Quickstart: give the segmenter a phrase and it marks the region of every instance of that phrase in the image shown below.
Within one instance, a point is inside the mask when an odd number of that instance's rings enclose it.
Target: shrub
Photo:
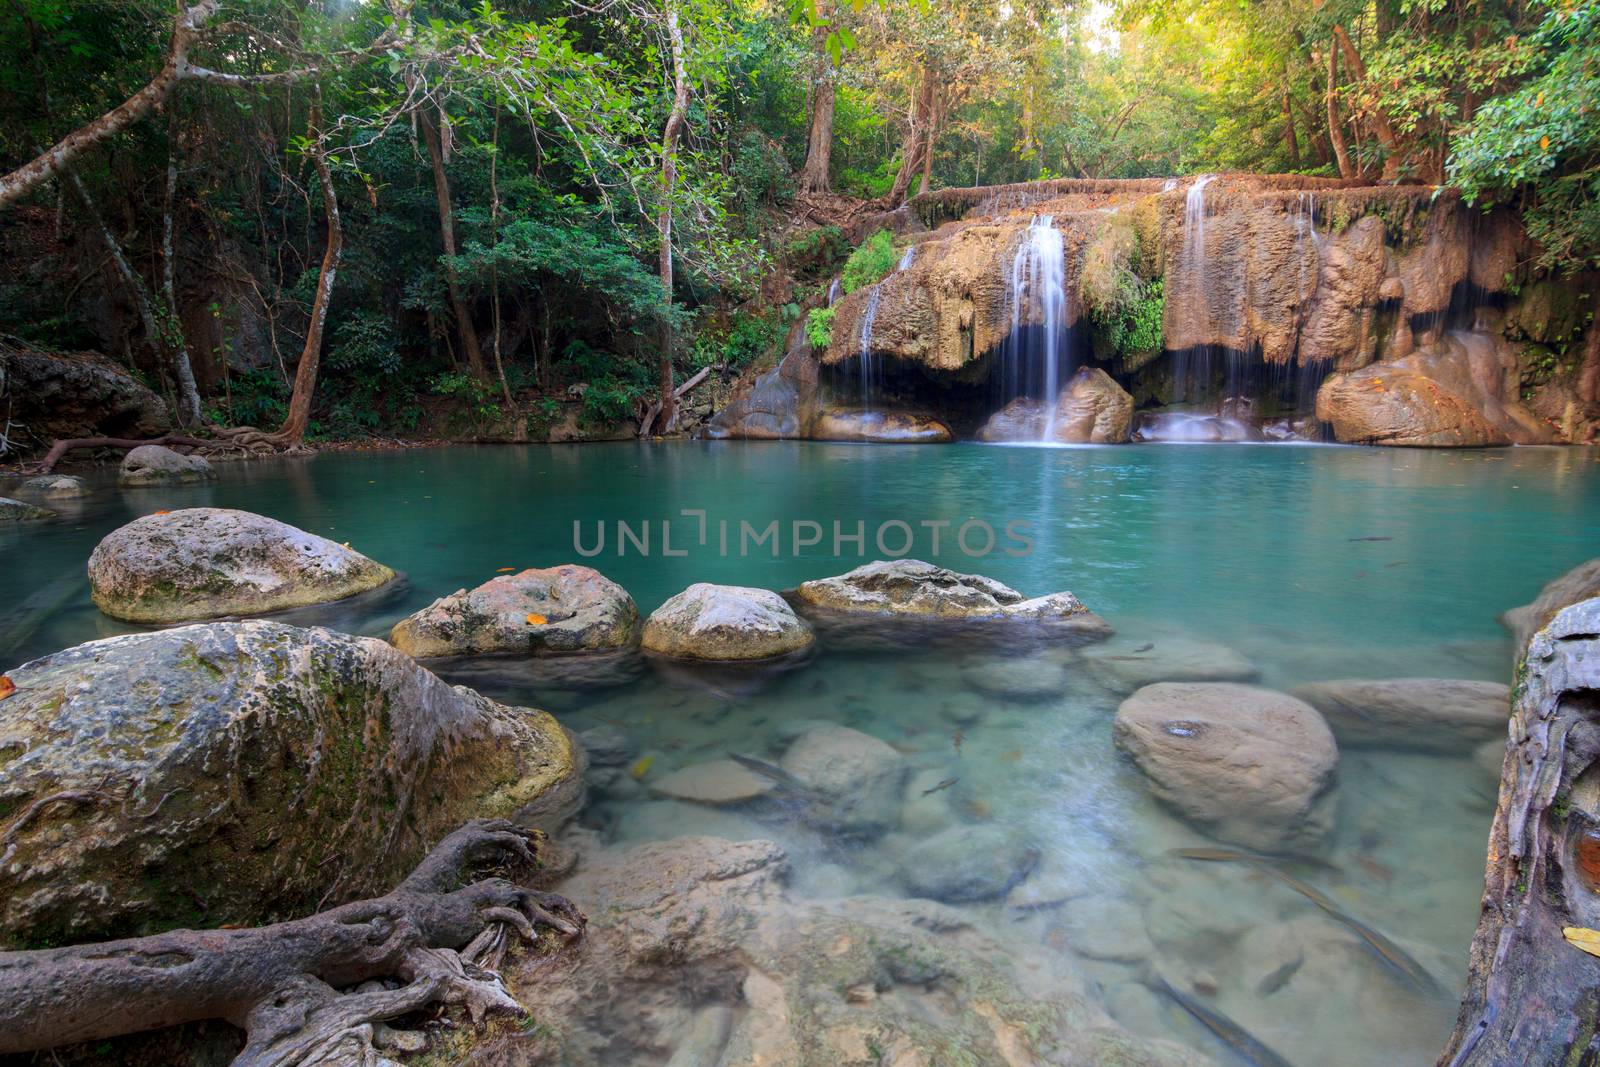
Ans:
[[[900,257],[894,247],[892,234],[887,230],[879,230],[866,239],[858,248],[853,251],[844,266],[841,279],[843,291],[847,294],[875,283],[890,273],[897,265]]]
[[[804,231],[791,238],[784,251],[784,258],[793,271],[799,273],[830,274],[851,250],[839,226],[825,226]]]
[[[611,374],[606,374],[591,381],[583,399],[583,418],[592,424],[596,423],[607,424],[620,422],[631,418],[644,391],[636,384]]]
[[[831,307],[813,309],[809,313],[806,326],[807,337],[813,347],[819,349],[826,349],[831,342],[831,333],[836,309]]]

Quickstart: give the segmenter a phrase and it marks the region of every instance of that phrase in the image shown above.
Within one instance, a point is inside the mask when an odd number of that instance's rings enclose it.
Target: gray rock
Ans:
[[[56,514],[52,510],[10,498],[0,497],[0,522],[32,521],[50,518]]]
[[[775,788],[774,781],[748,769],[732,759],[722,759],[688,766],[649,783],[649,788],[656,793],[675,799],[715,805],[743,803],[766,795]]]
[[[53,474],[39,476],[28,479],[20,484],[16,491],[26,495],[62,498],[79,497],[85,495],[87,491],[82,480],[74,476]]]
[[[627,734],[619,727],[607,723],[578,733],[579,741],[584,747],[593,766],[610,768],[625,766],[629,761],[631,746]]]
[[[438,600],[394,626],[390,640],[403,651],[417,658],[504,653],[524,654],[602,652],[630,647],[638,640],[639,616],[635,603],[627,591],[588,566],[562,565],[546,569],[532,569],[497,577],[469,591],[464,589]]]
[[[0,801],[9,810],[68,791],[86,799],[47,805],[29,823],[12,827],[6,873],[12,891],[0,898],[0,927],[11,942],[67,941],[136,932],[146,924],[248,923],[391,890],[437,839],[473,817],[512,817],[551,829],[574,813],[582,794],[583,752],[549,714],[500,705],[466,689],[449,686],[382,641],[256,621],[197,625],[93,641],[11,670],[17,691],[0,706]]]
[[[1508,610],[1500,619],[1512,632],[1519,658],[1534,634],[1551,622],[1558,613],[1567,607],[1590,598],[1600,596],[1600,557],[1580,564],[1546,584],[1532,603]]]
[[[247,512],[212,508],[196,508],[144,516],[108,534],[91,553],[88,570],[93,600],[106,615],[135,622],[160,623],[263,613],[336,600],[383,585],[396,577],[392,570],[347,547],[273,519]]]
[[[1510,688],[1502,683],[1448,679],[1412,678],[1404,679],[1322,681],[1296,687],[1289,692],[1320,711],[1342,747],[1379,747],[1462,754],[1484,742],[1506,738],[1510,713]]]
[[[1083,649],[1083,657],[1093,675],[1108,688],[1116,692],[1127,693],[1144,686],[1167,681],[1209,682],[1252,682],[1260,678],[1260,670],[1241,654],[1226,645],[1180,637],[1162,637],[1146,640],[1125,637],[1120,640]]]
[[[767,659],[803,650],[814,642],[813,632],[778,594],[762,589],[697,583],[663,603],[645,622],[642,643],[647,650],[678,659],[732,661]]]
[[[172,419],[162,399],[115,361],[95,353],[58,353],[18,348],[8,344],[0,353],[0,377],[6,380],[10,399],[9,418],[26,428],[36,441],[103,436],[136,439],[152,438],[172,429]]]
[[[986,823],[953,827],[926,839],[909,848],[900,861],[900,876],[908,891],[915,895],[948,903],[963,903],[993,899],[1003,896],[1027,875],[1037,863],[1039,852],[1013,828]]]
[[[872,833],[892,827],[898,815],[906,764],[903,756],[882,741],[847,727],[831,725],[815,728],[800,736],[785,753],[779,766],[809,789],[808,818],[820,827],[847,833]]]
[[[119,471],[118,484],[125,487],[141,487],[197,483],[215,480],[215,474],[207,460],[197,455],[183,455],[160,445],[143,445],[130,450],[124,458]]]
[[[970,664],[963,670],[962,677],[968,686],[984,695],[1025,702],[1043,701],[1059,695],[1065,690],[1065,674],[1061,659],[1048,655],[1033,655],[1017,657],[991,657]]]
[[[1339,753],[1331,731],[1315,709],[1288,694],[1230,683],[1162,683],[1140,689],[1120,705],[1112,729],[1115,742],[1145,774],[1154,795],[1187,819],[1221,839],[1255,849],[1290,850],[1317,847],[1332,827],[1331,787]]]

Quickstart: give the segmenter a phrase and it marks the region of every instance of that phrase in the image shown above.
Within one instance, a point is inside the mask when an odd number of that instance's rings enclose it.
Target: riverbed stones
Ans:
[[[215,480],[215,474],[207,460],[199,455],[184,455],[160,445],[143,445],[128,451],[119,468],[118,484],[125,487],[148,487],[199,483]]]
[[[469,591],[464,588],[438,600],[395,625],[389,640],[415,658],[494,654],[558,654],[604,652],[628,648],[637,643],[640,626],[638,608],[625,589],[589,567],[569,564],[499,576]]]
[[[1330,789],[1339,757],[1331,729],[1314,708],[1288,694],[1233,683],[1160,683],[1140,689],[1120,704],[1113,726],[1114,741],[1143,773],[1153,794],[1187,820],[1222,840],[1252,848],[1274,851],[1316,848],[1331,829],[1332,809]]]
[[[11,498],[0,497],[0,523],[35,521],[49,518],[57,514],[49,509]]]
[[[1085,634],[1102,635],[1110,632],[1109,626],[1067,591],[1031,598],[991,578],[952,571],[918,559],[877,560],[838,576],[804,582],[790,594],[804,612],[850,618],[882,617],[951,622],[1027,621],[1063,626]]]
[[[811,629],[777,593],[765,589],[697,583],[663,603],[645,622],[642,640],[644,649],[677,659],[719,661],[754,661],[786,655],[807,649],[815,640]]]
[[[966,685],[984,695],[1020,702],[1038,702],[1059,695],[1065,687],[1065,671],[1060,659],[1049,655],[1036,654],[1026,656],[985,658],[967,665],[962,672],[962,678]]]
[[[1252,682],[1260,678],[1259,668],[1239,652],[1225,645],[1181,636],[1142,638],[1126,636],[1113,641],[1085,648],[1081,654],[1092,675],[1113,692],[1128,693],[1143,686],[1169,681],[1218,682]]]
[[[1562,610],[1581,601],[1600,596],[1600,557],[1580,564],[1546,584],[1532,603],[1506,611],[1501,617],[1502,623],[1512,631],[1519,659],[1532,636],[1546,626]]]
[[[926,838],[907,849],[900,861],[900,878],[911,894],[947,903],[968,903],[999,898],[1027,876],[1037,863],[1040,852],[1014,828],[993,823],[958,825]]]
[[[54,498],[74,498],[86,495],[87,490],[81,478],[69,475],[50,474],[38,476],[25,480],[15,489],[18,493],[28,496]]]
[[[0,825],[6,833],[9,892],[0,897],[0,927],[10,944],[82,940],[163,926],[257,922],[391,890],[436,840],[473,817],[506,817],[552,829],[574,813],[582,793],[583,752],[546,712],[503,706],[468,689],[451,687],[382,641],[263,620],[195,625],[93,641],[12,669],[16,691],[0,705]]]
[[[720,759],[684,767],[650,783],[649,787],[653,792],[675,799],[713,805],[739,804],[755,800],[772,792],[776,784],[772,779],[753,772],[743,765],[731,759]]]
[[[1510,688],[1503,683],[1452,679],[1406,678],[1399,679],[1322,681],[1294,687],[1289,693],[1316,708],[1328,723],[1341,747],[1380,747],[1444,753],[1465,754],[1481,743],[1505,738],[1510,714]]]
[[[815,825],[838,833],[865,835],[891,828],[899,815],[901,789],[907,770],[905,758],[885,742],[848,727],[827,724],[807,731],[793,742],[780,761],[780,767],[808,790],[807,819]]]
[[[142,623],[167,623],[227,616],[259,614],[337,600],[384,585],[396,577],[395,572],[352,549],[265,516],[230,509],[198,508],[146,515],[108,534],[91,553],[88,568],[92,599],[110,617]]]

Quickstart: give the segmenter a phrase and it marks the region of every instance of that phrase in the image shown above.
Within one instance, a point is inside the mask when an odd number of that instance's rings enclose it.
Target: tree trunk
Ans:
[[[497,250],[499,201],[497,178],[499,115],[496,109],[492,147],[490,173],[490,246],[495,258],[491,260],[491,291],[493,330],[492,350],[496,372],[509,415],[513,400],[506,376],[502,355],[502,330],[500,292],[498,282],[498,254]]]
[[[0,1002],[0,1053],[25,1052],[209,1019],[223,1019],[248,1030],[248,1043],[234,1067],[282,1067],[313,1062],[378,1063],[367,1024],[439,1004],[462,1004],[477,1023],[485,1013],[523,1013],[494,972],[508,925],[531,941],[537,922],[569,938],[579,936],[585,919],[564,900],[495,877],[456,889],[467,870],[493,860],[534,861],[539,835],[506,822],[481,820],[448,835],[391,894],[349,904],[306,918],[252,929],[177,930],[141,938],[53,949],[0,953],[0,972],[6,975],[7,995]],[[405,981],[400,989],[342,994],[337,991],[378,977]]]
[[[457,253],[451,194],[445,163],[441,132],[431,110],[424,107],[418,116],[430,158],[436,194],[442,243],[445,255],[453,259]],[[458,333],[470,371],[477,380],[487,383],[490,379],[472,321],[470,310],[463,297],[457,273],[453,265],[446,265],[447,288]]]
[[[667,0],[665,7],[667,32],[671,48],[673,75],[673,104],[663,131],[662,143],[661,200],[658,208],[659,258],[659,273],[666,313],[670,311],[673,299],[673,247],[672,242],[673,202],[676,180],[677,145],[686,118],[688,102],[688,81],[684,57],[683,39],[676,0]],[[674,332],[670,314],[663,314],[660,329],[660,350],[658,360],[658,387],[661,405],[657,432],[668,433],[676,424],[677,408],[673,394],[673,364]]]
[[[1282,109],[1285,130],[1285,145],[1291,169],[1298,170],[1301,165],[1300,154],[1293,113],[1290,83],[1287,76],[1281,89]]]
[[[833,66],[826,49],[827,21],[823,22],[811,31],[814,59],[807,154],[799,183],[801,193],[826,193],[830,191],[831,150],[836,98]],[[830,7],[826,0],[818,0],[816,14],[819,20],[826,20]]]
[[[322,192],[327,233],[325,251],[318,277],[315,296],[302,351],[295,375],[288,413],[276,436],[289,444],[301,444],[307,430],[319,369],[323,335],[342,250],[343,232],[336,192],[322,139],[320,100],[320,91],[308,117],[308,138],[311,142],[314,164]]]
[[[1328,82],[1326,94],[1326,104],[1328,137],[1336,159],[1340,177],[1346,179],[1355,177],[1355,171],[1351,164],[1337,108],[1338,64],[1338,49],[1330,42],[1328,50]]]
[[[897,207],[904,201],[912,180],[922,169],[921,151],[925,143],[924,127],[931,113],[933,86],[933,72],[924,69],[910,111],[907,130],[902,149],[902,160],[887,198],[890,207]]]
[[[1396,176],[1403,161],[1400,143],[1385,113],[1380,109],[1374,107],[1366,122],[1385,150],[1383,173],[1384,179],[1391,179]],[[1342,26],[1335,23],[1332,30],[1339,47],[1343,51],[1351,77],[1356,82],[1364,82],[1367,77],[1365,67],[1357,49]]]
[[[930,110],[929,119],[925,124],[924,145],[922,151],[922,166],[918,194],[928,193],[931,183],[931,174],[935,145],[942,119],[936,94],[930,98]]]

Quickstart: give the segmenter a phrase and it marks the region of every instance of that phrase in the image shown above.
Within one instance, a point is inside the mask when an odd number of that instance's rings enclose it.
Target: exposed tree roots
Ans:
[[[262,431],[253,427],[212,427],[212,437],[203,438],[182,434],[169,434],[147,439],[96,437],[56,440],[41,461],[26,467],[30,474],[49,474],[66,455],[75,450],[97,448],[116,448],[128,450],[146,445],[177,446],[190,448],[208,455],[240,454],[257,456],[310,454],[312,450],[303,444],[288,437]]]
[[[479,820],[445,837],[395,890],[383,897],[348,904],[305,918],[253,929],[179,930],[146,937],[56,949],[0,953],[0,1053],[24,1052],[208,1019],[224,1019],[246,1030],[247,1043],[233,1067],[382,1067],[391,1063],[374,1048],[374,1024],[439,1004],[462,1007],[476,1024],[489,1014],[523,1014],[496,972],[511,931],[530,942],[541,924],[569,939],[580,938],[586,919],[567,900],[495,877],[459,887],[466,871],[533,863],[542,835],[501,820]]]

